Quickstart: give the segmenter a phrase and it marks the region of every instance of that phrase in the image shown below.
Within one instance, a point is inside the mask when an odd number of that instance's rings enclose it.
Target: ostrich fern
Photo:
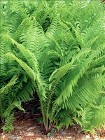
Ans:
[[[1,73],[0,78],[2,81],[0,85],[0,117],[5,121],[4,130],[9,131],[12,127],[12,123],[15,106],[16,107],[24,111],[21,105],[21,103],[32,99],[34,91],[37,93],[40,104],[40,110],[42,114],[43,122],[47,134],[53,127],[59,129],[62,127],[67,127],[75,122],[82,126],[83,130],[87,131],[91,131],[105,123],[105,52],[105,13],[103,4],[95,0],[88,1],[84,0],[83,1],[75,0],[61,0],[57,1],[55,0],[47,1],[43,0],[27,1],[23,0],[19,1],[8,0],[1,3],[1,11],[0,15],[1,19],[1,33],[0,37],[1,41],[1,59],[0,63],[1,67]]]

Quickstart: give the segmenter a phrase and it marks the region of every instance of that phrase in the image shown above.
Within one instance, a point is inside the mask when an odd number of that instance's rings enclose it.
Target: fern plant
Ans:
[[[13,116],[14,108],[17,107],[21,110],[25,110],[21,107],[21,103],[33,99],[33,92],[36,91],[40,104],[40,110],[42,114],[43,122],[47,134],[54,127],[58,129],[72,125],[76,122],[81,125],[84,131],[90,131],[101,126],[105,121],[105,47],[105,32],[104,5],[97,0],[86,1],[64,0],[59,1],[53,0],[49,1],[45,0],[25,1],[16,1],[8,0],[1,3],[2,12],[1,13],[1,21],[2,25],[1,32],[1,73],[0,77],[2,78],[0,93],[0,115],[2,119],[5,119],[6,124],[3,130],[11,130],[7,126],[11,126],[11,119],[7,119],[9,115]]]

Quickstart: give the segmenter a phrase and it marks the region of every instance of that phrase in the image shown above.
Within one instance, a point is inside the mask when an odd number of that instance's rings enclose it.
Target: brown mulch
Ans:
[[[105,130],[103,129],[98,130],[97,132],[98,133],[94,135],[88,134],[84,134],[81,130],[81,129],[78,125],[72,126],[74,127],[69,127],[69,129],[63,129],[59,131],[59,132],[55,130],[54,133],[51,134],[46,136],[46,135],[43,134],[41,126],[37,124],[36,120],[35,120],[38,115],[37,114],[33,116],[29,116],[31,115],[28,113],[23,114],[25,115],[21,114],[21,115],[19,114],[14,123],[14,130],[12,132],[8,133],[6,133],[0,132],[0,140],[105,140]]]
[[[29,110],[31,109],[31,104],[33,105],[33,102],[30,104],[30,108],[29,109],[29,104],[27,105],[25,104],[26,109],[26,113],[23,113],[19,111],[16,111],[15,115],[16,117],[14,118],[16,118],[14,122],[14,129],[13,131],[8,133],[3,133],[0,129],[0,140],[105,140],[105,128],[102,128],[97,131],[96,134],[92,135],[88,133],[86,134],[82,132],[81,128],[77,125],[72,126],[67,129],[63,129],[58,132],[59,131],[55,130],[47,135],[44,134],[43,127],[37,123],[37,118],[41,115],[37,113],[39,112],[38,111],[34,112],[33,116],[32,114]]]

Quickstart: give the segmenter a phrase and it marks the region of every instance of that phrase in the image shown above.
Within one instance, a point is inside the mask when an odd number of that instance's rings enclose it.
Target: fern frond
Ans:
[[[31,79],[35,81],[36,76],[35,73],[25,62],[18,58],[12,53],[8,53],[6,54],[10,59],[15,60],[19,63],[19,64],[25,71]]]
[[[18,77],[17,75],[16,75],[12,77],[10,81],[9,81],[7,85],[6,85],[0,89],[0,94],[7,93],[8,93],[8,92],[12,86],[14,86],[16,84]]]
[[[58,105],[61,103],[62,103],[62,98],[64,102],[70,97],[71,94],[72,96],[73,88],[77,83],[80,78],[81,77],[82,77],[84,73],[85,73],[88,68],[89,70],[89,67],[91,63],[95,57],[99,56],[99,55],[102,51],[103,49],[104,51],[105,46],[102,46],[102,49],[101,46],[99,50],[98,48],[94,53],[93,51],[90,55],[81,65],[81,62],[79,67],[79,64],[77,69],[76,67],[74,71],[74,68],[72,72],[71,71],[69,76],[70,78],[66,83],[66,87],[62,90],[60,95],[58,99],[57,98],[56,102]],[[73,80],[74,77],[75,80]]]

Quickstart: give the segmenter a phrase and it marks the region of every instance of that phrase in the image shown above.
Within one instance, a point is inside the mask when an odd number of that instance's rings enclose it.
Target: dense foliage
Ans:
[[[2,0],[0,8],[1,10],[0,17],[1,21],[0,36],[1,43],[0,47],[1,53],[0,64],[1,72],[0,77],[1,81],[0,88],[0,117],[5,123],[2,130],[7,131],[13,129],[12,123],[14,119],[14,109],[17,108],[24,111],[21,105],[21,103],[28,101],[34,98],[34,94],[37,94],[40,104],[40,108],[46,133],[50,131],[54,127],[58,129],[77,123],[82,127],[84,131],[90,131],[101,126],[105,121],[105,13],[103,4],[98,0],[81,0],[83,1],[75,0],[29,0],[8,0],[4,1]]]

